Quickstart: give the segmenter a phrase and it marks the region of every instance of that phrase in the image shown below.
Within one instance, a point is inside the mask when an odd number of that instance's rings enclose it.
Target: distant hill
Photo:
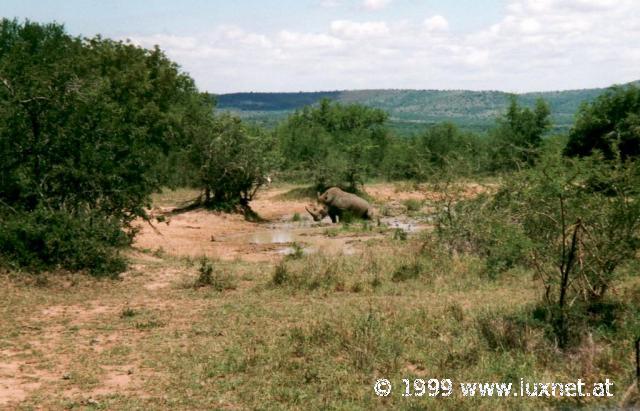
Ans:
[[[306,105],[314,104],[325,98],[345,103],[358,103],[385,110],[390,114],[392,126],[400,131],[413,131],[417,127],[449,120],[463,128],[480,131],[490,128],[494,123],[496,117],[505,112],[510,94],[498,91],[438,90],[347,90],[341,91],[283,93],[237,93],[217,95],[218,110],[233,112],[248,120],[270,127],[290,113]],[[519,102],[523,105],[532,107],[538,98],[544,99],[550,104],[555,131],[562,131],[570,128],[580,104],[591,101],[607,89],[604,88],[562,91],[538,92],[518,94]]]

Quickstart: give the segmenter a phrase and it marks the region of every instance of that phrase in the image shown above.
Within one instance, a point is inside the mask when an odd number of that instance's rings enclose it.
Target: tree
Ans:
[[[200,184],[204,191],[205,205],[217,208],[230,209],[238,205],[248,210],[248,205],[258,191],[266,182],[266,176],[275,166],[278,160],[276,155],[273,137],[256,129],[250,129],[237,118],[229,115],[223,115],[215,120],[208,138],[202,141],[204,147],[194,146],[196,153],[201,153],[197,161],[201,165],[199,178]]]
[[[0,23],[0,206],[0,218],[29,220],[34,233],[45,233],[39,227],[43,224],[54,224],[52,219],[65,220],[69,217],[85,221],[86,225],[102,229],[105,221],[125,229],[135,217],[146,217],[144,209],[149,203],[149,196],[166,182],[169,174],[165,163],[169,154],[187,145],[200,128],[188,127],[185,123],[206,124],[205,117],[211,115],[211,104],[198,94],[192,79],[186,75],[157,48],[148,50],[124,43],[100,38],[83,39],[66,34],[63,26],[2,19]],[[96,235],[94,239],[99,243],[103,237]],[[30,214],[43,216],[34,220]],[[7,238],[15,238],[5,231]]]
[[[493,170],[505,170],[517,168],[521,165],[533,165],[537,157],[537,151],[542,141],[542,136],[552,127],[549,119],[550,111],[549,107],[542,99],[538,99],[534,109],[520,107],[515,96],[511,96],[508,109],[504,116],[498,119],[497,127],[492,131],[491,136],[494,153]]]
[[[569,139],[564,153],[569,156],[586,156],[597,150],[603,153],[606,158],[613,159],[618,149],[623,159],[640,156],[640,88],[634,85],[624,87],[613,87],[591,103],[583,105],[578,112],[576,122],[570,132]]]
[[[412,154],[416,160],[421,162],[426,175],[436,178],[445,173],[454,173],[458,175],[467,175],[479,173],[483,165],[482,152],[484,148],[480,139],[472,133],[460,131],[453,123],[441,123],[427,129],[417,137],[415,147]]]
[[[387,114],[381,110],[371,108],[356,104],[344,105],[324,99],[315,107],[308,106],[293,114],[277,129],[276,133],[284,161],[283,170],[296,171],[304,178],[312,178],[320,190],[330,185],[346,184],[350,189],[355,190],[357,185],[362,183],[364,178],[373,174],[372,166],[381,164],[388,142],[388,132],[386,126]]]

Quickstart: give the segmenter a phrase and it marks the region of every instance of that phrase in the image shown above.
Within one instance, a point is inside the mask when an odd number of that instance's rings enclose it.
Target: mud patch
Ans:
[[[275,188],[262,193],[250,205],[261,217],[268,219],[266,223],[246,222],[241,215],[218,213],[202,210],[195,210],[171,216],[170,224],[157,224],[155,230],[142,222],[139,226],[141,231],[136,240],[135,246],[148,252],[178,256],[200,257],[204,256],[215,259],[230,260],[240,259],[254,262],[275,261],[302,248],[303,253],[322,251],[332,254],[352,254],[357,253],[361,237],[376,238],[384,237],[374,227],[369,231],[355,234],[352,229],[336,233],[342,226],[324,222],[320,224],[312,222],[304,209],[309,201],[283,199],[282,193],[288,188]],[[413,233],[428,227],[428,221],[417,221],[402,213],[391,217],[383,217],[382,221],[386,227]],[[392,198],[397,202],[398,198],[391,184],[367,186],[367,191],[376,197],[381,199]],[[171,280],[163,275],[145,288],[152,291],[167,287]],[[436,195],[414,190],[399,197],[426,199]],[[170,211],[170,207],[166,207],[161,210],[166,212]],[[330,235],[326,235],[327,230],[331,231]],[[297,214],[296,221],[292,218]]]

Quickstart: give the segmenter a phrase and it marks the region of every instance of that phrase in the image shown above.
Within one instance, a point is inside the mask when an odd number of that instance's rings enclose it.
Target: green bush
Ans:
[[[131,238],[121,230],[119,222],[97,213],[83,213],[73,216],[65,212],[37,208],[34,212],[6,213],[1,217],[0,232],[0,264],[7,268],[20,269],[36,272],[58,268],[68,270],[85,270],[95,275],[114,275],[125,270],[127,264],[119,252],[119,248],[130,244]]]
[[[516,96],[511,96],[510,104],[504,116],[498,118],[496,126],[490,133],[491,161],[489,166],[492,171],[504,171],[515,170],[525,166],[532,166],[537,159],[539,153],[538,149],[543,141],[543,137],[551,127],[549,105],[543,100],[538,98],[534,109],[519,106]]]
[[[601,156],[594,156],[583,159],[564,159],[558,153],[541,161],[540,167],[515,175],[508,180],[503,191],[510,207],[510,213],[532,243],[531,261],[544,290],[545,302],[550,308],[555,329],[561,347],[568,346],[571,342],[572,328],[577,328],[573,320],[577,317],[581,322],[589,308],[602,301],[619,277],[624,264],[634,260],[640,247],[640,164],[621,161],[619,153],[616,160],[608,161]]]
[[[386,121],[388,116],[384,111],[357,104],[342,104],[323,99],[317,106],[308,106],[290,115],[277,129],[275,133],[283,159],[282,170],[285,174],[307,180],[313,180],[317,189],[322,190],[332,186],[345,186],[353,189],[362,184],[365,178],[374,174],[373,170],[382,160],[388,141]]]
[[[609,159],[614,158],[618,150],[623,158],[631,158],[640,156],[640,87],[633,85],[629,85],[622,87],[613,87],[589,104],[583,105],[577,114],[576,121],[569,134],[569,138],[564,153],[569,156],[586,156],[591,154],[595,151],[600,151]]]
[[[416,199],[410,198],[412,199],[407,199],[401,202],[408,208],[406,209],[410,212],[415,212],[419,211],[422,207],[424,203],[424,200]]]
[[[112,274],[124,270],[124,261],[118,254],[118,247],[130,241],[123,232],[135,218],[145,218],[151,194],[165,185],[177,181],[168,174],[193,175],[196,171],[174,166],[182,164],[193,165],[185,159],[194,141],[210,129],[213,105],[209,97],[199,94],[192,80],[157,47],[151,50],[99,37],[84,38],[67,35],[62,25],[0,19],[0,206],[0,258],[4,266],[38,271],[54,269],[87,270],[95,274]]]
[[[454,252],[469,253],[475,254],[485,258],[485,272],[490,278],[494,278],[501,273],[519,265],[526,265],[531,242],[525,235],[520,225],[513,224],[501,199],[482,195],[474,199],[461,201],[451,207],[446,207],[437,217],[437,234],[441,241]]]
[[[209,287],[216,291],[221,292],[227,290],[231,290],[236,289],[236,283],[233,277],[228,273],[216,268],[212,262],[207,258],[202,258],[200,262],[200,266],[198,270],[199,275],[194,284],[194,288]]]
[[[228,115],[222,115],[212,123],[208,135],[201,137],[193,147],[193,160],[200,171],[197,184],[204,191],[205,197],[204,201],[207,206],[218,209],[231,210],[239,205],[247,206],[259,189],[263,187],[267,181],[266,176],[277,163],[277,156],[273,149],[275,144],[271,136],[264,133],[258,129],[249,127],[238,118]]]

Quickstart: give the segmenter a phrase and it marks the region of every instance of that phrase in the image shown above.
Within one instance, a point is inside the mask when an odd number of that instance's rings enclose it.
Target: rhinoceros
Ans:
[[[315,221],[320,221],[328,215],[331,219],[333,223],[337,223],[337,218],[342,216],[345,211],[351,213],[353,216],[365,219],[373,219],[373,210],[368,202],[354,194],[345,192],[336,187],[331,187],[321,195],[318,192],[317,204],[310,209],[306,207],[306,209],[311,215]]]

